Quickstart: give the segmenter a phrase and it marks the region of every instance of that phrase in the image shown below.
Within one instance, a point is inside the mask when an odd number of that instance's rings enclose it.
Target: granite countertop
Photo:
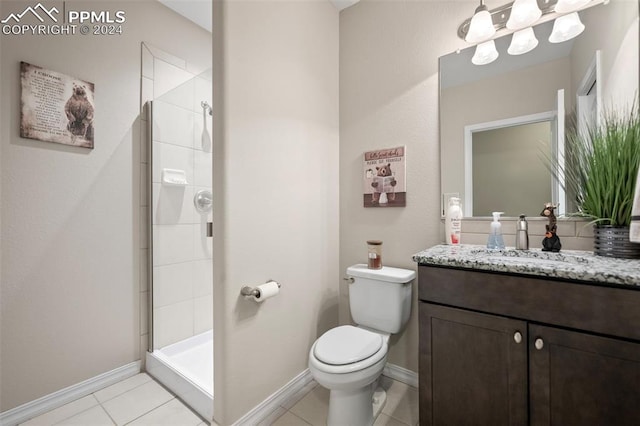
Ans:
[[[599,283],[635,286],[640,290],[640,260],[619,259],[597,256],[588,251],[564,250],[558,253],[544,252],[539,249],[517,250],[508,247],[502,250],[490,250],[480,245],[464,245],[438,245],[422,251],[413,255],[413,260],[421,265],[445,266],[459,268],[521,274]]]

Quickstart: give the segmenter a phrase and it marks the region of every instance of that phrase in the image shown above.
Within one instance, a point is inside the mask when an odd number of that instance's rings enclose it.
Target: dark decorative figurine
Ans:
[[[550,203],[545,203],[544,208],[540,215],[544,217],[548,217],[549,222],[546,226],[546,230],[545,237],[542,242],[543,247],[541,251],[546,251],[559,252],[562,246],[559,238],[556,234],[557,228],[557,220],[554,211],[557,206]]]

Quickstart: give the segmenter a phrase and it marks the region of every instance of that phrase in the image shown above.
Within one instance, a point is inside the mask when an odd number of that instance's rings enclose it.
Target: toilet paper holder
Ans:
[[[260,294],[260,290],[256,287],[245,286],[243,287],[242,287],[240,292],[242,296],[249,297],[258,297]],[[273,281],[275,280],[269,279],[264,283],[268,283]],[[281,284],[278,282],[275,283],[278,285],[278,288],[281,288]]]

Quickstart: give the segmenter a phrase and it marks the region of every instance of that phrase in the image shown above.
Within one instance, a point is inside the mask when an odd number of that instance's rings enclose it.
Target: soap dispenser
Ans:
[[[529,250],[528,224],[525,215],[521,214],[516,224],[516,250]]]
[[[487,244],[487,249],[504,249],[505,246],[502,234],[501,223],[499,222],[500,216],[504,212],[492,212],[493,220],[491,223],[491,228]]]

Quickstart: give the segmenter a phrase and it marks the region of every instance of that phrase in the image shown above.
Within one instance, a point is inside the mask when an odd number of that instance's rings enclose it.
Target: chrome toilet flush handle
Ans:
[[[347,281],[349,284],[353,284],[355,280],[353,277],[343,277],[343,280]]]

